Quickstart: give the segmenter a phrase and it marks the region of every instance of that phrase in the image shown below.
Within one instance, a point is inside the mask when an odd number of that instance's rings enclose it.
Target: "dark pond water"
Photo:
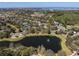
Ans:
[[[4,47],[3,46],[5,47],[14,46],[19,43],[20,44],[24,46],[30,46],[37,47],[43,45],[46,49],[50,49],[54,51],[55,52],[59,52],[57,51],[61,50],[61,40],[58,38],[54,36],[53,37],[45,36],[32,36],[34,37],[29,37],[23,38],[23,39],[19,41],[13,42],[6,41],[0,42],[0,47]]]

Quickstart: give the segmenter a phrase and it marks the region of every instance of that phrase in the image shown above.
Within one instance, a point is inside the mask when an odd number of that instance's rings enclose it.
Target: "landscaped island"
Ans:
[[[79,54],[78,49],[79,51],[79,10],[49,10],[28,8],[0,8],[0,55],[9,55],[13,56],[14,54],[14,56],[18,55],[25,56],[32,55],[30,56],[36,55],[40,55],[44,56],[42,55],[51,56],[49,55],[54,56],[64,56],[73,55],[73,53],[75,51],[77,52],[74,55],[78,55]]]

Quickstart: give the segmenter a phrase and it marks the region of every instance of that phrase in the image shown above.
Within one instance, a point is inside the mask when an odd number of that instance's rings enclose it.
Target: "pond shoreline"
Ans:
[[[14,38],[9,39],[11,38],[7,39],[2,40],[4,39],[2,39],[0,42],[3,41],[16,42],[21,40],[26,37],[30,37],[37,36],[51,36],[49,37],[55,36],[59,38],[60,38],[61,42],[62,50],[67,52],[65,53],[68,55],[70,55],[71,54],[70,49],[66,46],[65,41],[65,36],[61,35],[53,34],[55,35],[49,34],[27,34],[29,35],[25,35],[25,37],[17,38],[12,39]]]

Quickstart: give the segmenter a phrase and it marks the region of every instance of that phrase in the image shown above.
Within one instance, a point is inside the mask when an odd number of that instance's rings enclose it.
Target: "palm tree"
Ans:
[[[54,21],[54,17],[53,19],[51,15],[48,20],[48,34],[51,34],[51,25]]]

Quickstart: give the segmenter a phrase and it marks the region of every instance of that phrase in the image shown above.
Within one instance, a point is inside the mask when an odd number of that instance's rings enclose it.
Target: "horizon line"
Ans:
[[[79,8],[79,7],[0,7],[1,8]]]

